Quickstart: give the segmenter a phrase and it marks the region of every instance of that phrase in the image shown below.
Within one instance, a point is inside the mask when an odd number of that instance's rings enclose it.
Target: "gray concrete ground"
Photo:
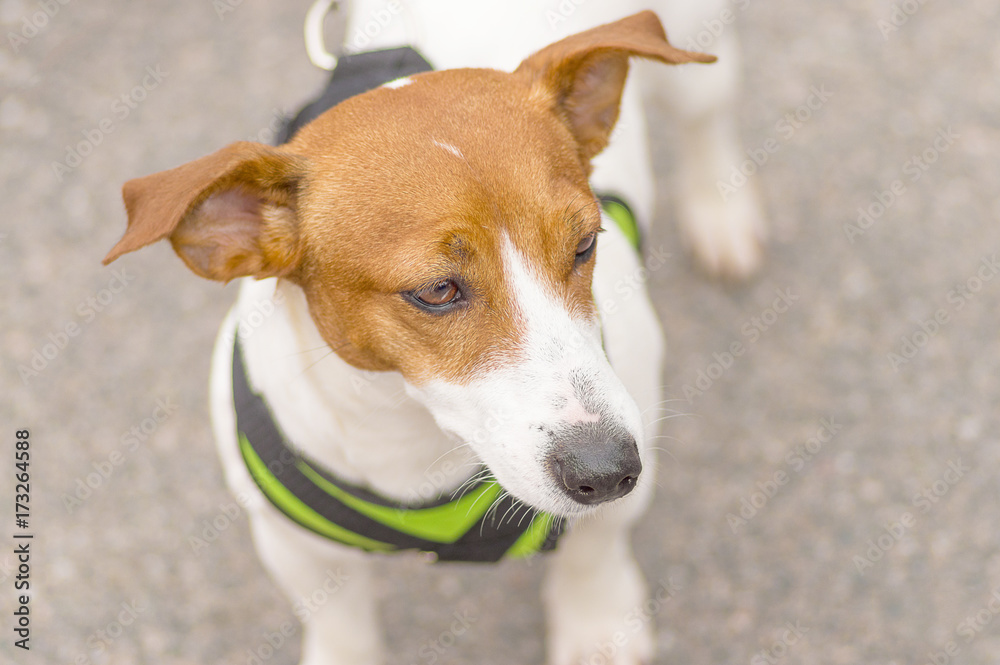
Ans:
[[[664,212],[649,243],[673,255],[650,283],[672,351],[664,378],[679,417],[665,421],[658,499],[634,539],[651,588],[672,583],[669,600],[642,611],[657,622],[657,663],[906,663],[1000,663],[1000,436],[999,280],[992,259],[1000,249],[1000,4],[995,0],[901,1],[890,32],[894,2],[734,2],[747,59],[741,122],[746,149],[778,146],[752,177],[766,198],[772,230],[767,266],[756,280],[739,287],[720,287],[694,270],[670,224],[674,136],[666,118],[653,122]],[[104,268],[99,261],[125,227],[118,187],[128,178],[180,164],[237,139],[266,135],[271,121],[317,91],[324,77],[305,60],[299,29],[307,3],[2,1],[0,58],[3,197],[0,238],[2,288],[0,532],[0,661],[19,663],[228,663],[295,663],[299,652],[293,614],[255,560],[243,515],[230,519],[206,412],[206,380],[212,336],[235,292],[191,276],[164,244]],[[408,561],[382,578],[390,663],[542,663],[541,609],[535,595],[543,565],[432,569]],[[31,428],[31,652],[13,647],[13,448],[19,428]],[[778,290],[796,298],[783,314],[771,309]],[[833,95],[806,114],[813,86]],[[97,144],[77,162],[66,149],[85,141]],[[450,633],[456,611],[470,618],[462,635]],[[779,122],[798,111],[803,121],[790,132]],[[856,229],[859,207],[872,210],[872,219]],[[730,360],[725,354],[734,341],[746,351]],[[191,538],[213,539],[198,550]]]

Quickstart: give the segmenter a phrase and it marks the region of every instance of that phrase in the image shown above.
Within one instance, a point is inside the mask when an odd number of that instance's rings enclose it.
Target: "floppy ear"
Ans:
[[[126,233],[104,259],[104,264],[159,240],[169,238],[175,251],[195,274],[214,280],[226,281],[243,276],[267,277],[288,275],[297,267],[301,254],[296,207],[299,185],[305,174],[304,159],[286,152],[251,142],[237,142],[207,156],[176,168],[129,181],[123,186],[123,196],[128,216]]]
[[[583,160],[587,161],[604,149],[618,116],[619,106],[628,69],[628,57],[634,56],[652,59],[669,64],[679,64],[692,62],[709,63],[716,61],[715,56],[681,50],[670,45],[660,21],[654,12],[647,10],[623,19],[570,36],[543,49],[524,60],[513,74],[527,78],[537,92],[548,96],[555,110],[564,120],[577,140]]]

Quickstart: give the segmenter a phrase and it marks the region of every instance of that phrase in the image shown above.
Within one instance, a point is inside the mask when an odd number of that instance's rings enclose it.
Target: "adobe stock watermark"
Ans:
[[[274,145],[279,135],[287,120],[287,114],[277,108],[272,108],[271,116],[267,125],[254,134],[248,136],[247,141],[262,143],[269,145]]]
[[[276,630],[262,632],[262,639],[256,646],[248,648],[245,653],[246,657],[245,665],[262,665],[270,659],[299,632],[299,626],[291,622],[283,622]]]
[[[85,642],[90,654],[82,653],[72,661],[75,665],[94,665],[107,662],[107,653],[116,640],[122,637],[130,627],[136,623],[142,613],[148,611],[149,607],[143,601],[131,600],[122,603],[115,619],[100,629],[96,630],[87,637]]]
[[[684,48],[691,51],[701,51],[710,48],[725,31],[727,27],[735,23],[737,15],[733,10],[726,8],[721,11],[717,17],[707,19],[702,22],[702,29],[693,36],[689,38]],[[751,0],[730,0],[738,11],[745,11],[751,4]]]
[[[242,342],[248,339],[285,303],[285,297],[282,291],[276,290],[272,297],[257,299],[252,303],[252,307],[238,318],[235,327],[227,332],[225,339],[232,343],[238,337]]]
[[[973,615],[968,616],[957,625],[955,630],[957,635],[964,637],[966,644],[971,643],[985,628],[991,624],[993,620],[1000,612],[1000,587],[997,587],[992,590],[990,598],[982,608]]]
[[[593,646],[593,651],[589,658],[581,659],[578,665],[611,665],[617,662],[616,657],[619,651],[638,635],[648,623],[654,619],[681,589],[670,579],[659,581],[654,591],[643,604],[632,608],[624,615],[623,620],[624,629],[615,631],[608,641],[597,642]]]
[[[171,402],[170,397],[156,399],[156,404],[149,416],[122,433],[119,438],[119,447],[114,449],[103,459],[91,463],[92,471],[75,479],[72,492],[64,492],[61,498],[67,513],[71,514],[96,492],[108,483],[119,467],[123,466],[129,456],[137,451],[144,443],[148,441],[161,425],[178,411],[179,407]]]
[[[948,461],[946,469],[939,478],[912,497],[912,504],[923,514],[929,513],[933,508],[972,468],[964,464],[960,458]]]
[[[756,517],[779,492],[781,487],[787,485],[794,476],[802,472],[813,458],[820,454],[826,445],[832,442],[843,426],[832,417],[821,419],[815,435],[806,439],[803,443],[797,445],[784,456],[785,466],[776,470],[764,480],[756,483],[754,492],[740,498],[739,509],[726,515],[727,523],[734,534],[738,534],[740,528]]]
[[[809,631],[809,627],[802,626],[801,621],[797,620],[793,623],[789,621],[784,624],[781,635],[767,648],[761,650],[751,658],[750,665],[776,665],[787,656],[791,648],[802,640]]]
[[[292,607],[293,613],[304,625],[316,614],[350,581],[351,577],[339,568],[333,569],[328,569],[324,578],[309,595],[300,597],[295,600]]]
[[[8,579],[12,578],[17,570],[14,560],[9,555],[4,557],[3,561],[0,564],[0,584],[6,583]]]
[[[991,625],[993,621],[1000,612],[1000,585],[992,589],[990,597],[986,603],[974,614],[967,616],[955,626],[956,638],[949,640],[938,650],[928,651],[923,665],[951,665],[961,652],[963,644],[968,645],[986,628]],[[958,638],[963,638],[961,645]]]
[[[560,0],[554,9],[549,9],[545,11],[545,17],[551,30],[555,31],[559,25],[566,21],[576,12],[578,7],[589,1],[587,0]]]
[[[898,346],[887,354],[887,362],[897,374],[902,366],[911,362],[952,319],[952,314],[959,311],[979,294],[985,286],[994,280],[1000,271],[1000,261],[995,251],[993,255],[982,258],[974,274],[960,284],[949,290],[946,296],[950,309],[944,307],[937,309],[931,317],[921,320],[918,328],[910,333],[902,336]]]
[[[713,353],[714,361],[709,363],[705,368],[699,370],[693,382],[684,384],[682,391],[689,404],[693,404],[695,398],[703,396],[725,372],[732,368],[738,358],[742,357],[750,347],[758,342],[762,335],[772,328],[783,314],[787,312],[801,297],[793,294],[789,288],[775,290],[776,297],[770,306],[744,323],[740,329],[742,338],[731,342],[725,350]]]
[[[235,523],[243,517],[246,509],[250,502],[250,495],[241,492],[236,494],[235,501],[229,501],[219,504],[219,512],[210,519],[203,519],[200,524],[201,528],[197,535],[189,536],[188,543],[193,553],[199,555],[212,544]]]
[[[220,22],[225,20],[227,14],[234,12],[239,7],[243,4],[244,0],[212,0],[212,5]]]
[[[408,504],[415,505],[441,497],[449,488],[454,487],[462,480],[461,475],[463,470],[467,468],[466,465],[457,464],[450,460],[445,460],[438,469],[424,471],[423,479],[417,487],[408,489],[406,501]]]
[[[389,0],[384,8],[372,10],[364,23],[356,27],[353,34],[348,36],[348,40],[344,45],[344,52],[349,53],[356,53],[367,48],[372,41],[402,13],[403,9],[400,0]]]
[[[463,483],[463,475],[467,475],[470,464],[461,464],[446,458],[437,469],[428,469],[424,471],[422,480],[417,486],[408,488],[406,501],[412,505],[431,500],[438,499],[454,488],[461,489],[468,489],[475,486],[474,480],[484,476],[485,467],[480,468],[478,472]],[[468,442],[483,444],[495,433],[511,420],[509,413],[500,407],[495,407],[488,410],[482,425],[474,430]]]
[[[385,376],[385,373],[372,370],[357,370],[350,373],[350,383],[355,395],[359,395],[371,386],[381,378]]]
[[[895,178],[885,190],[874,192],[871,201],[858,207],[856,223],[844,223],[843,229],[849,242],[854,245],[857,237],[865,234],[907,191],[907,185],[903,178]],[[935,137],[927,148],[907,159],[901,166],[902,175],[911,183],[917,183],[923,176],[938,160],[942,154],[948,151],[961,136],[948,127],[937,130]]]
[[[852,560],[858,574],[862,576],[899,543],[907,533],[916,526],[918,519],[912,512],[906,511],[900,517],[898,521],[883,524],[883,533],[867,541],[868,548],[861,554],[855,555]],[[940,501],[972,468],[963,464],[961,458],[948,461],[947,466],[940,478],[912,497],[912,504],[926,516]]]
[[[64,6],[69,4],[72,0],[36,0],[37,10],[22,17],[19,32],[9,31],[7,36],[9,45],[16,55],[23,46],[36,36],[45,31],[51,22]]]
[[[139,104],[146,100],[150,92],[156,89],[169,74],[158,65],[146,67],[144,76],[138,84],[111,103],[110,114],[97,122],[95,126],[81,131],[84,139],[73,145],[67,145],[63,161],[53,161],[51,165],[57,181],[62,182],[66,175],[81,165],[107,137],[115,131],[120,123],[126,120]]]
[[[412,661],[412,665],[424,664],[431,665],[438,662],[444,654],[456,644],[461,636],[465,635],[472,626],[480,619],[472,609],[459,609],[452,613],[452,620],[449,626],[434,638],[421,640],[421,644],[416,653],[417,660]]]
[[[293,612],[301,624],[305,624],[332,599],[351,579],[340,568],[326,570],[324,578],[310,594],[297,598],[293,604]],[[260,642],[255,646],[248,648],[245,653],[244,665],[262,665],[268,661],[299,632],[299,626],[291,622],[283,622],[276,630],[264,631]]]
[[[136,277],[127,267],[119,270],[113,270],[107,285],[80,301],[75,308],[75,312],[79,319],[69,321],[47,335],[41,345],[33,348],[30,361],[18,365],[18,373],[24,385],[47,369],[50,365],[67,347],[72,339],[80,335],[86,325],[94,321],[99,313],[108,308]]]
[[[614,297],[604,299],[599,304],[602,314],[611,315],[616,314],[621,303],[632,298],[635,294],[644,292],[645,285],[651,278],[653,274],[663,268],[672,254],[665,250],[665,246],[661,245],[651,250],[645,261],[632,271],[616,281],[613,287]]]
[[[911,17],[915,15],[929,0],[903,0],[900,2],[894,3],[887,16],[881,17],[876,20],[876,24],[884,40],[888,41],[891,34],[898,31],[907,24]]]
[[[787,113],[774,124],[774,135],[764,140],[758,148],[746,148],[747,159],[732,167],[727,181],[718,180],[716,184],[718,193],[724,202],[748,183],[755,174],[768,163],[771,157],[780,151],[783,145],[793,138],[795,134],[820,111],[834,95],[822,83],[819,87],[811,86],[806,100],[792,111]]]

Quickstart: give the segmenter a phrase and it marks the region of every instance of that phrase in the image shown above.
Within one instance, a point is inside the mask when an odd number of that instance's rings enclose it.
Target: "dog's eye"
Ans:
[[[456,302],[461,297],[461,292],[455,282],[451,280],[444,280],[429,287],[415,291],[410,294],[412,298],[424,307],[434,309],[446,307]]]
[[[582,239],[577,246],[575,259],[576,265],[580,265],[589,260],[593,253],[596,246],[597,234],[593,232]]]

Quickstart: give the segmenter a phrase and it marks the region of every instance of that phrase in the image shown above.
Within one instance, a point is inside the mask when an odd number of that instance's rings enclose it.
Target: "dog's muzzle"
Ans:
[[[583,505],[591,506],[621,498],[634,489],[642,469],[642,465],[634,437],[622,428],[615,426],[608,427],[598,423],[581,423],[553,433],[552,439],[553,447],[549,459],[549,467],[558,487],[572,500]]]

